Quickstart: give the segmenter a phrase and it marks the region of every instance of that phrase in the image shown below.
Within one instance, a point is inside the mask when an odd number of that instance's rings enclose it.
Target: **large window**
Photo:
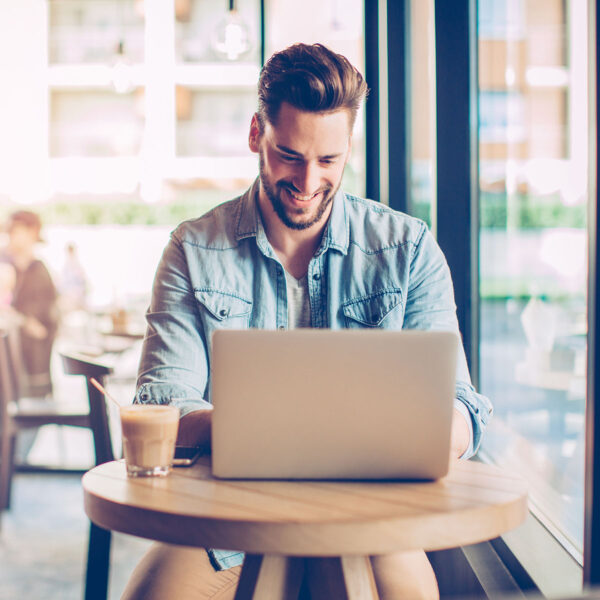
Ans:
[[[42,215],[47,243],[40,250],[54,274],[61,272],[67,243],[74,243],[86,270],[95,275],[90,283],[90,303],[95,306],[130,302],[132,297],[148,296],[154,271],[170,230],[180,221],[194,217],[246,190],[258,174],[257,158],[248,148],[249,123],[257,107],[256,87],[262,59],[294,42],[321,42],[346,55],[364,72],[363,2],[267,0],[206,1],[202,0],[21,0],[16,3],[0,3],[0,43],[9,69],[3,70],[7,92],[0,99],[0,156],[3,167],[0,177],[0,220],[24,203]],[[364,119],[357,118],[352,155],[345,174],[344,188],[353,193],[365,194]],[[132,266],[122,260],[130,247],[144,248]],[[119,263],[120,269],[106,267]]]
[[[587,26],[586,3],[579,0],[513,0],[509,1],[479,0],[479,54],[480,318],[480,389],[494,401],[495,415],[482,451],[495,461],[523,474],[530,483],[533,510],[580,561],[583,543],[584,426],[586,341],[586,312],[587,102]]]

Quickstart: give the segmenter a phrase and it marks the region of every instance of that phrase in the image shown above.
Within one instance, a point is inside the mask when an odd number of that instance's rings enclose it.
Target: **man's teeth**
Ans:
[[[296,199],[302,201],[306,201],[311,199],[317,195],[317,193],[309,195],[303,196],[296,194],[292,193],[294,192],[289,191],[290,195]]]

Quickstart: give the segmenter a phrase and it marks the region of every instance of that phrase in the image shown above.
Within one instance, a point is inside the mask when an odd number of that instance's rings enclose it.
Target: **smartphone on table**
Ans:
[[[200,447],[176,446],[175,451],[173,465],[175,467],[188,467],[193,465],[197,460],[200,455],[202,455],[203,451]]]

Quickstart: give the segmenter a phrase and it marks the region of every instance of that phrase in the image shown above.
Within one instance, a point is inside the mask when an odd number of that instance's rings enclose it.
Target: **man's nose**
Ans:
[[[312,195],[318,191],[321,183],[320,171],[317,165],[310,163],[306,163],[299,167],[293,179],[293,183],[300,193],[304,195]]]

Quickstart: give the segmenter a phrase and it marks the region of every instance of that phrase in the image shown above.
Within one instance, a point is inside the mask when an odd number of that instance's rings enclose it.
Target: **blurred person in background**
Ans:
[[[81,310],[85,310],[87,305],[88,280],[84,269],[78,257],[77,246],[71,241],[65,248],[66,255],[64,263],[61,270],[59,282],[60,302],[62,311],[67,312]]]
[[[11,295],[10,307],[2,308],[4,322],[9,321],[19,329],[21,350],[24,372],[20,374],[26,386],[25,393],[31,397],[45,397],[51,393],[52,389],[50,370],[50,359],[58,324],[57,295],[56,288],[46,267],[35,255],[35,247],[41,240],[41,221],[38,215],[29,211],[22,210],[10,214],[6,228],[8,235],[8,244],[0,250],[0,263],[14,268],[14,283]],[[2,270],[9,272],[5,265]]]

